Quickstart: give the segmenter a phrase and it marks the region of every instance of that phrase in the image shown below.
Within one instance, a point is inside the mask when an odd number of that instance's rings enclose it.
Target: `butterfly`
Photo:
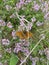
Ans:
[[[16,32],[16,36],[17,36],[21,39],[28,39],[32,37],[34,35],[29,31],[18,31]]]

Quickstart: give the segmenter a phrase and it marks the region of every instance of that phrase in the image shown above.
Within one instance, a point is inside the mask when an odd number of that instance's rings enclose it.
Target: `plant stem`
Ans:
[[[44,38],[41,38],[34,47],[27,56],[22,62],[22,63],[19,64],[21,65],[25,62],[26,62],[27,59],[30,55],[35,49],[43,39]]]

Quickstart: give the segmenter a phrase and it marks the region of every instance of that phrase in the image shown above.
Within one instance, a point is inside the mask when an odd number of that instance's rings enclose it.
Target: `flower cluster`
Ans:
[[[23,41],[20,43],[16,43],[15,45],[14,52],[17,53],[20,51],[24,53],[25,56],[26,54],[26,57],[29,52],[28,45],[29,47],[29,42],[24,40],[25,41]]]
[[[2,44],[6,46],[8,46],[10,43],[11,42],[7,39],[2,39]]]

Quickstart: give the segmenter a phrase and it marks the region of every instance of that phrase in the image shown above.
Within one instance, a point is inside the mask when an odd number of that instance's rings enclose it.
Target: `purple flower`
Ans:
[[[34,10],[38,11],[40,8],[41,7],[37,4],[34,4],[34,8],[33,6]]]
[[[36,65],[36,62],[34,61],[33,60],[32,65]]]
[[[7,39],[2,39],[2,44],[6,46],[8,46],[10,43],[11,42]]]
[[[45,14],[44,18],[48,20],[49,20],[49,12]]]
[[[34,17],[30,19],[32,20],[31,21],[34,23],[36,20],[36,18]]]
[[[40,59],[38,57],[34,57],[34,59],[31,55],[30,58],[31,62],[32,60],[32,65],[36,65],[36,62]]]
[[[24,41],[23,43],[23,47],[24,46],[28,47],[30,44],[28,41]]]
[[[24,0],[20,0],[20,4],[23,5],[24,4]]]
[[[8,22],[7,25],[7,27],[12,28],[13,27],[11,22]]]
[[[21,46],[23,46],[28,47],[30,44],[28,40],[22,39],[24,40],[20,40],[21,44],[22,42]]]
[[[33,23],[32,22],[28,22],[27,26],[26,27],[27,30],[31,30],[31,29],[33,25]]]
[[[43,24],[43,22],[38,22],[40,21],[36,22],[37,27],[38,26],[42,26]]]
[[[22,6],[18,3],[16,3],[16,6],[19,10],[21,7]]]
[[[17,43],[15,49],[14,47],[14,52],[17,53],[22,50],[22,48],[20,44],[22,43]]]
[[[14,51],[15,53],[18,53],[19,51],[23,52],[26,55],[29,53],[29,50],[28,50],[28,45],[26,45],[27,44],[27,42],[24,42],[22,41],[21,43],[17,43],[15,45]],[[25,47],[26,46],[26,47]]]
[[[22,26],[24,26],[25,25],[23,21],[21,21],[20,24]]]
[[[29,53],[29,51],[27,47],[26,47],[22,49],[22,51],[26,57]]]
[[[13,39],[16,39],[16,31],[14,30],[13,29],[12,34]]]
[[[0,20],[0,26],[5,26],[7,24],[2,20]]]
[[[20,0],[20,2],[18,3],[16,3],[16,7],[19,9],[23,6],[24,2],[24,0]]]
[[[49,48],[45,48],[47,49],[44,49],[44,52],[48,60],[49,60]]]

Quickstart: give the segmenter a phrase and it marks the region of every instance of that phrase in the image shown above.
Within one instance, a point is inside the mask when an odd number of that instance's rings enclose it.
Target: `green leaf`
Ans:
[[[16,65],[18,62],[18,57],[14,54],[13,53],[10,59],[10,64],[8,65]]]

